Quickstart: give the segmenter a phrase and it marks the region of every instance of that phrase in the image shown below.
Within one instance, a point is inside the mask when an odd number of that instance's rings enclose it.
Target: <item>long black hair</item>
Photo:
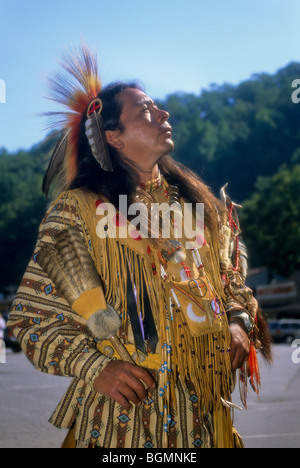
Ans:
[[[130,203],[135,201],[134,197],[139,180],[134,168],[124,161],[112,146],[108,146],[114,172],[103,171],[93,156],[85,132],[85,123],[86,117],[82,118],[78,147],[78,173],[70,189],[79,188],[104,196],[118,209],[119,195],[127,195]],[[206,223],[212,232],[217,232],[217,213],[222,207],[219,201],[197,175],[168,155],[161,158],[158,163],[160,171],[169,183],[177,186],[180,194],[188,201],[192,203],[205,203],[205,210]],[[121,94],[128,88],[138,89],[144,91],[141,85],[135,82],[115,82],[102,89],[98,96],[102,100],[103,106],[102,115],[104,130],[118,130],[123,131],[121,120],[122,106],[120,99]]]

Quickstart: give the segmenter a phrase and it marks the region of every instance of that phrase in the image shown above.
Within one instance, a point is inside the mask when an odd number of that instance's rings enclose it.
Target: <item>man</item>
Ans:
[[[196,175],[168,156],[174,147],[168,113],[159,108],[136,83],[115,83],[101,90],[95,59],[86,48],[63,63],[76,85],[58,75],[50,82],[56,100],[67,107],[60,140],[55,150],[44,181],[45,193],[56,176],[62,180],[57,198],[50,207],[41,225],[37,245],[16,297],[10,316],[10,325],[29,359],[40,371],[73,377],[73,382],[50,419],[53,425],[70,429],[65,446],[78,446],[116,448],[130,447],[153,448],[237,447],[243,445],[232,425],[230,412],[232,381],[232,372],[242,367],[251,351],[251,363],[255,362],[255,346],[261,348],[266,358],[270,357],[269,344],[260,329],[264,324],[251,291],[245,287],[242,271],[242,252],[238,247],[238,229],[232,202],[228,212]],[[61,234],[75,227],[85,245],[86,263],[91,259],[102,285],[78,292],[75,301],[68,300],[69,292],[63,281],[61,289],[51,273],[55,269],[67,274],[69,260],[55,262]],[[179,224],[188,219],[187,202],[193,204],[192,218],[197,204],[204,204],[205,217],[198,232],[178,232]],[[116,332],[103,337],[103,322],[113,313],[121,321]],[[166,216],[155,213],[155,207],[163,204],[174,209],[169,221],[169,236],[162,235]],[[70,289],[78,287],[85,264],[70,277]],[[128,356],[129,360],[111,344],[110,336],[116,334]],[[142,215],[135,223],[132,208],[137,204]],[[229,254],[232,244],[236,245],[234,263]],[[125,195],[128,212],[119,207]],[[97,307],[91,307],[97,289]]]

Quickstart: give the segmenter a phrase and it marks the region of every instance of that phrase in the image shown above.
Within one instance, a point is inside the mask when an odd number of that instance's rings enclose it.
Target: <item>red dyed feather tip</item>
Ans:
[[[261,386],[261,380],[258,361],[257,356],[257,352],[255,346],[253,342],[251,342],[250,351],[248,359],[248,364],[247,366],[250,379],[250,383],[254,391],[259,395],[259,391]]]

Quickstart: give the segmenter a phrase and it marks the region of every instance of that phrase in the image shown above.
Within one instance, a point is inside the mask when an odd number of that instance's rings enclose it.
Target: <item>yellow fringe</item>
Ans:
[[[205,273],[216,297],[220,299],[223,326],[221,331],[207,333],[201,336],[193,336],[185,322],[183,311],[178,311],[171,316],[169,300],[171,296],[171,280],[161,278],[161,263],[156,252],[147,253],[147,248],[141,248],[143,240],[138,242],[131,239],[110,238],[100,239],[96,232],[96,197],[78,190],[63,193],[62,198],[70,207],[76,205],[86,243],[103,282],[106,301],[122,314],[122,324],[125,330],[128,324],[127,303],[127,282],[131,280],[136,288],[137,309],[144,314],[143,284],[148,285],[148,293],[153,316],[159,335],[159,342],[161,346],[161,366],[159,386],[161,389],[160,410],[166,421],[171,403],[176,409],[175,390],[176,374],[183,379],[192,379],[200,400],[201,408],[214,413],[216,432],[216,446],[234,446],[234,442],[230,412],[221,405],[221,397],[230,400],[230,382],[231,368],[229,352],[230,336],[222,302],[224,298],[223,286],[221,280],[218,247],[213,245],[207,231],[206,236],[207,243],[200,251]],[[76,222],[70,208],[69,215],[72,224]],[[172,343],[172,357],[167,348]],[[127,274],[127,264],[129,268],[131,279]],[[157,275],[153,274],[154,267]]]

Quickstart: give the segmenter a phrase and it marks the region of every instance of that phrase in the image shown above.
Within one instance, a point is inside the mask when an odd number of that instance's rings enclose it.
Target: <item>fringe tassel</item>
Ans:
[[[227,448],[225,449],[235,448],[235,444],[237,441],[234,435],[230,411],[229,409],[223,406],[220,406],[214,410],[214,419],[215,441],[215,448],[222,449]]]
[[[219,254],[208,232],[206,232],[207,243],[203,247],[201,251],[201,256],[206,274],[210,280],[210,284],[214,286],[213,290],[215,295],[221,300],[225,302],[225,295],[220,273],[220,267]]]
[[[127,281],[132,281],[135,287],[137,304],[137,310],[144,313],[143,285],[147,285],[152,314],[159,333],[161,364],[159,375],[159,406],[164,425],[164,445],[167,446],[168,425],[171,421],[171,407],[176,408],[175,387],[176,374],[183,379],[192,380],[200,400],[199,405],[205,411],[210,411],[214,413],[216,429],[216,446],[234,446],[230,411],[222,406],[221,399],[230,400],[231,391],[230,386],[231,367],[229,353],[230,335],[225,314],[222,318],[224,326],[221,332],[211,332],[201,336],[193,336],[188,326],[183,312],[180,307],[172,308],[173,299],[171,282],[167,281],[158,256],[152,253],[134,250],[134,240],[107,237],[101,240],[96,233],[95,197],[76,190],[64,194],[65,201],[70,206],[77,206],[87,245],[104,284],[106,301],[122,314],[122,325],[125,330],[128,324],[127,303]],[[205,245],[201,251],[204,268],[210,284],[215,286],[212,290],[216,297],[222,301],[224,297],[217,252],[211,243]],[[70,221],[75,223],[74,216],[70,210]],[[127,263],[129,267],[131,278],[127,276]]]

